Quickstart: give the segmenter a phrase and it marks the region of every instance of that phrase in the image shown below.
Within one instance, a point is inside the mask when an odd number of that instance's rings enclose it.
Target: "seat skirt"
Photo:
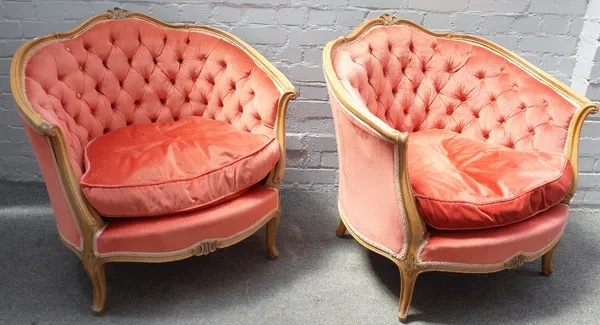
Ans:
[[[237,235],[258,223],[266,222],[265,218],[270,218],[279,208],[278,189],[268,189],[261,185],[257,184],[238,197],[222,204],[204,209],[170,216],[146,218],[106,218],[107,225],[94,240],[94,249],[96,254],[102,256],[138,255],[149,256],[156,256],[172,254],[193,248],[197,243],[206,240],[214,240],[221,241],[226,240]]]

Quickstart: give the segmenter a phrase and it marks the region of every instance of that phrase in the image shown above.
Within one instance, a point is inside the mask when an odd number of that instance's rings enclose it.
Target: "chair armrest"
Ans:
[[[336,97],[334,86],[328,84],[330,88],[330,98],[334,114],[340,160],[340,202],[345,194],[347,189],[354,185],[349,184],[352,180],[345,181],[346,174],[352,174],[352,169],[367,172],[374,162],[381,161],[380,165],[375,166],[377,173],[369,173],[367,182],[373,182],[374,187],[380,187],[386,192],[392,192],[397,202],[396,209],[400,210],[399,216],[402,220],[403,243],[401,258],[408,258],[412,260],[416,258],[418,248],[424,239],[426,231],[426,225],[417,208],[409,177],[407,161],[409,136],[390,127],[361,107],[362,101],[343,102]],[[374,161],[363,162],[350,157],[358,156],[355,152],[348,156],[346,155],[353,150],[363,151],[364,156],[377,157]],[[368,190],[361,198],[369,200],[382,199]],[[368,187],[370,186],[361,184],[355,188]],[[345,89],[338,89],[338,93],[343,93]],[[350,124],[353,129],[347,129]],[[348,190],[353,193],[357,191]]]
[[[216,34],[220,37],[226,39],[242,50],[253,59],[256,64],[264,71],[278,89],[280,94],[277,104],[277,110],[274,128],[274,133],[280,147],[280,159],[274,168],[268,176],[265,185],[268,187],[278,187],[283,178],[286,162],[286,152],[285,123],[288,105],[289,101],[297,98],[298,92],[285,75],[276,68],[265,58],[257,51],[248,44],[233,34],[212,27],[202,26],[201,28]],[[258,88],[256,91],[261,92]]]
[[[50,124],[41,117],[32,107],[24,92],[22,77],[22,72],[24,68],[26,53],[39,43],[57,37],[52,34],[28,42],[19,48],[15,54],[11,63],[10,78],[11,88],[14,100],[20,112],[20,116],[24,124],[33,131],[48,140],[49,150],[54,161],[54,165],[62,193],[71,214],[75,217],[78,229],[82,236],[83,241],[81,245],[84,251],[93,249],[93,234],[104,226],[104,221],[87,201],[82,192],[74,169],[71,162],[64,135],[59,125]]]
[[[567,141],[565,148],[565,154],[571,163],[574,175],[573,176],[573,181],[569,192],[565,201],[568,202],[572,199],[576,192],[578,183],[578,163],[579,143],[581,131],[585,120],[589,114],[594,114],[598,113],[598,106],[588,101],[589,102],[581,106],[581,108],[576,111],[571,120],[569,126]]]

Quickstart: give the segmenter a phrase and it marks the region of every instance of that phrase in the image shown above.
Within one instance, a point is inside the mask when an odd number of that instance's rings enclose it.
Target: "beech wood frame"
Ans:
[[[409,179],[407,164],[407,146],[410,135],[394,129],[371,113],[358,108],[337,77],[332,63],[333,55],[338,48],[359,39],[374,28],[382,26],[406,26],[438,38],[461,41],[486,48],[506,59],[551,88],[577,107],[569,126],[568,135],[564,151],[573,168],[573,183],[569,192],[561,204],[569,204],[576,191],[578,176],[578,157],[579,139],[584,120],[587,116],[598,112],[598,107],[585,97],[577,93],[569,87],[514,53],[497,44],[480,37],[462,34],[433,32],[411,21],[397,18],[387,14],[364,22],[348,35],[329,42],[325,47],[323,54],[324,74],[334,98],[351,117],[364,124],[383,140],[394,144],[399,171],[398,180],[399,194],[406,216],[404,234],[406,247],[402,249],[407,253],[397,257],[369,243],[367,239],[361,237],[348,223],[339,205],[340,222],[336,232],[337,237],[343,237],[346,230],[363,246],[391,260],[399,267],[401,282],[398,315],[399,321],[406,322],[415,282],[418,275],[423,272],[436,271],[463,273],[489,273],[518,267],[527,262],[532,261],[542,256],[542,275],[549,276],[553,271],[552,258],[562,234],[541,250],[533,253],[519,253],[498,264],[488,265],[471,265],[446,263],[434,265],[420,261],[419,250],[426,242],[429,235],[425,223],[418,210]]]
[[[191,24],[170,24],[147,15],[118,8],[114,8],[104,13],[93,16],[68,32],[51,34],[28,41],[19,48],[13,58],[10,71],[11,89],[21,117],[34,131],[47,138],[54,158],[55,166],[65,199],[74,217],[82,239],[80,246],[71,243],[59,232],[61,241],[79,257],[92,283],[93,293],[92,311],[102,313],[105,307],[106,295],[105,264],[112,262],[134,262],[157,263],[175,261],[198,255],[205,255],[218,249],[230,246],[250,236],[266,224],[266,240],[268,257],[275,260],[279,254],[275,242],[281,213],[280,206],[263,216],[259,221],[242,232],[225,239],[204,240],[184,250],[153,256],[143,256],[135,253],[110,256],[100,256],[94,252],[94,240],[107,224],[84,197],[70,160],[64,135],[59,126],[47,123],[34,111],[25,94],[24,79],[24,71],[28,58],[39,48],[52,42],[71,39],[79,35],[98,23],[116,19],[136,19],[150,23],[162,28],[204,33],[224,40],[243,50],[272,80],[280,92],[274,129],[274,133],[279,144],[281,157],[274,168],[264,180],[264,187],[276,190],[279,202],[280,193],[279,188],[284,174],[286,158],[285,141],[285,120],[288,103],[297,97],[298,93],[288,79],[267,60],[248,44],[232,34],[210,26]]]

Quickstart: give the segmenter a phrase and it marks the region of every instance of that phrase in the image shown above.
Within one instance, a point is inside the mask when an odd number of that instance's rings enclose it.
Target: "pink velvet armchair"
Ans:
[[[399,267],[401,282],[398,318],[406,321],[416,278],[420,273],[434,271],[485,273],[514,268],[542,256],[542,274],[549,276],[553,271],[552,256],[562,235],[569,213],[569,203],[576,191],[578,142],[582,124],[588,114],[598,112],[596,106],[558,81],[511,52],[487,40],[474,36],[431,32],[411,22],[386,15],[364,22],[348,36],[329,42],[325,48],[323,59],[335,124],[339,155],[339,210],[341,221],[336,234],[341,237],[348,230],[363,246],[392,260]]]
[[[267,224],[267,247],[269,258],[278,257],[275,241],[280,216],[279,189],[285,166],[285,115],[288,102],[296,97],[296,91],[284,75],[247,44],[231,34],[211,27],[196,25],[170,25],[149,16],[116,8],[92,17],[70,32],[53,34],[29,41],[16,52],[11,67],[11,87],[26,131],[40,165],[55,214],[61,241],[79,256],[92,282],[94,312],[103,312],[106,298],[105,264],[111,262],[166,262],[209,253],[237,243]]]

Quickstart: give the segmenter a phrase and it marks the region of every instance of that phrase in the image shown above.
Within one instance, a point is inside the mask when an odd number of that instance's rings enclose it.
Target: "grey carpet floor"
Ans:
[[[350,238],[340,239],[333,234],[337,224],[336,193],[317,193],[284,191],[282,203],[284,209],[278,240],[280,258],[274,262],[265,258],[264,229],[237,245],[205,256],[164,264],[115,263],[107,266],[107,306],[104,315],[94,316],[91,311],[91,286],[77,258],[59,242],[52,212],[43,185],[0,182],[0,324],[399,324],[396,317],[399,282],[398,270],[390,261],[367,250]],[[576,209],[572,214],[565,234],[555,255],[555,273],[548,278],[539,275],[539,262],[530,263],[514,270],[484,275],[428,273],[419,276],[409,317],[413,324],[600,324],[600,212]]]

